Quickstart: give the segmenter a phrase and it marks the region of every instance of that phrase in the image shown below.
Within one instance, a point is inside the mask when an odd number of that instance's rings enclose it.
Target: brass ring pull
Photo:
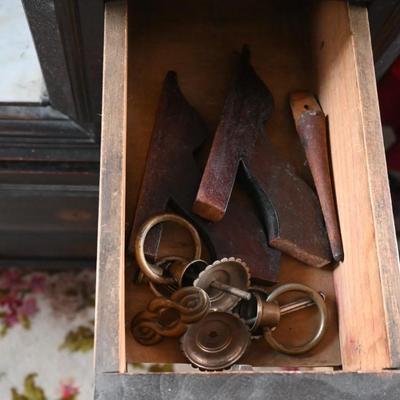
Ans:
[[[169,213],[163,213],[152,217],[145,222],[139,230],[135,242],[135,252],[136,260],[140,268],[150,281],[160,284],[171,284],[175,282],[172,277],[164,277],[163,274],[164,270],[160,266],[149,263],[146,259],[144,251],[145,240],[149,231],[156,225],[165,222],[174,222],[186,228],[191,233],[195,248],[194,259],[199,259],[201,256],[201,241],[198,233],[194,226],[185,219],[175,214]]]
[[[294,283],[287,284],[284,284],[273,290],[267,299],[267,302],[271,302],[276,301],[279,296],[286,292],[297,291],[305,293],[313,300],[319,311],[320,316],[320,320],[318,328],[311,340],[300,346],[287,346],[280,343],[274,338],[272,332],[274,328],[265,328],[264,333],[264,337],[268,344],[274,349],[283,353],[294,355],[297,354],[302,354],[312,349],[320,342],[326,331],[327,327],[327,309],[323,298],[318,292],[311,288],[302,284]]]

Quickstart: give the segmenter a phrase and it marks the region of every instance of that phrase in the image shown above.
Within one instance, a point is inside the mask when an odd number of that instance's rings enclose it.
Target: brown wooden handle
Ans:
[[[319,198],[331,247],[333,258],[337,261],[343,261],[343,250],[338,218],[335,205],[328,153],[326,122],[325,116],[320,106],[314,96],[307,92],[295,92],[290,95],[290,103],[297,131],[303,145]]]

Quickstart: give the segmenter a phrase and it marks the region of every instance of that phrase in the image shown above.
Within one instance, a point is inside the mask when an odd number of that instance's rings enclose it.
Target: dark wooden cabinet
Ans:
[[[37,52],[47,89],[48,99],[40,103],[0,103],[0,265],[23,265],[60,266],[94,264],[96,253],[99,154],[100,136],[104,11],[104,0],[24,0],[23,4]]]
[[[35,44],[47,88],[48,98],[41,103],[0,103],[0,265],[78,266],[95,264],[97,223],[102,83],[104,17],[104,0],[23,0],[24,9]],[[353,0],[352,3],[369,7],[373,46],[378,77],[383,73],[399,50],[398,0]]]

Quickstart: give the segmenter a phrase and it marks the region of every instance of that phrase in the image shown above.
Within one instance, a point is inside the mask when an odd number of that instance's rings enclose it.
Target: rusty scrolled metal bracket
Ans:
[[[188,325],[199,321],[205,317],[210,309],[210,301],[207,294],[201,288],[191,287],[182,288],[173,293],[170,299],[159,297],[154,298],[147,306],[146,310],[138,313],[132,320],[130,328],[133,336],[138,342],[144,345],[154,345],[161,341],[163,337],[179,337],[185,333]]]

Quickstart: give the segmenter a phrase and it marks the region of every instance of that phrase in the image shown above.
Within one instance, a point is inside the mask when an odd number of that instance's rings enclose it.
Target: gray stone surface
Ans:
[[[300,372],[280,373],[261,374],[253,373],[216,373],[194,374],[139,374],[135,375],[119,374],[102,374],[97,377],[95,400],[123,400],[127,399],[154,400],[258,400],[265,399],[290,400],[294,399],[305,400],[395,400],[400,399],[400,372],[385,372],[378,374],[344,373],[320,373]]]

